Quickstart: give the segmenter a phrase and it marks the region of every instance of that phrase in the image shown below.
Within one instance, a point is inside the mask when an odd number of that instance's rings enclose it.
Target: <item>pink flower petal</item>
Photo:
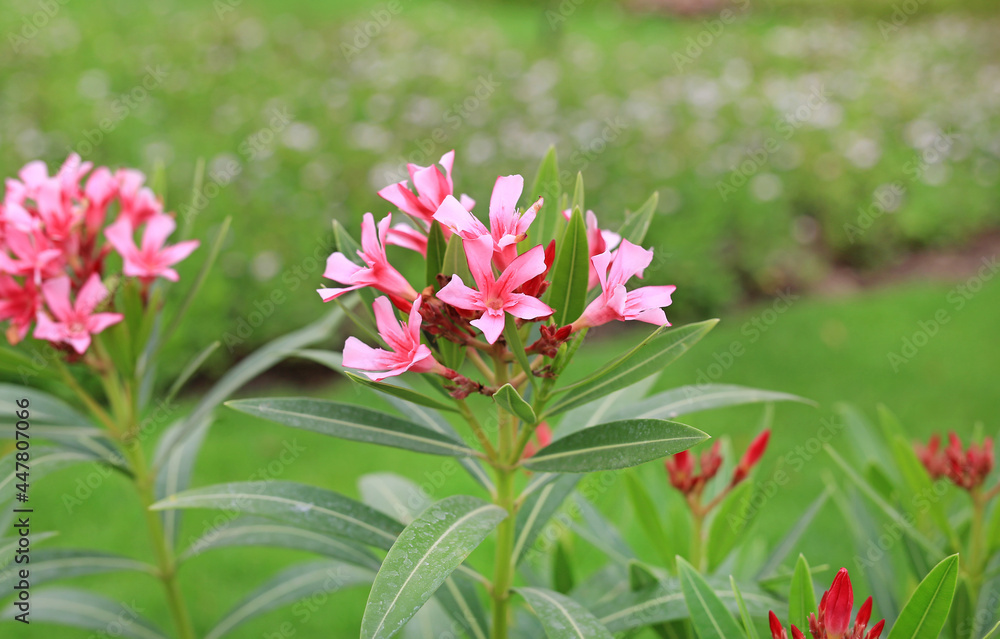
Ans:
[[[77,313],[84,315],[90,315],[97,306],[110,294],[98,275],[94,272],[88,279],[78,293],[75,304],[75,309]]]
[[[165,248],[160,251],[160,257],[166,265],[172,265],[181,261],[190,255],[201,243],[197,240],[188,240]]]
[[[489,206],[489,216],[492,229],[504,229],[508,232],[513,232],[515,224],[515,215],[517,202],[522,194],[524,181],[522,176],[518,175],[498,177],[493,189]]]
[[[107,328],[122,321],[125,317],[121,314],[115,313],[96,313],[88,318],[87,329],[90,334],[96,334],[101,332]]]
[[[504,308],[510,314],[521,319],[534,319],[551,315],[554,311],[553,309],[536,298],[525,294],[510,294]]]
[[[489,235],[489,229],[452,196],[448,195],[442,202],[434,214],[434,218],[443,226],[467,240],[482,236]]]
[[[543,246],[539,245],[520,255],[509,264],[497,282],[497,287],[503,291],[513,291],[529,280],[541,274],[546,270]]]
[[[487,311],[481,318],[471,321],[470,324],[480,329],[483,333],[484,337],[489,344],[495,343],[504,329],[505,323],[505,314],[502,312],[495,312]]]
[[[455,274],[448,283],[438,291],[437,296],[440,300],[452,306],[467,310],[483,310],[482,296],[479,292],[466,286],[459,275]]]
[[[363,268],[350,260],[341,253],[337,252],[332,254],[328,257],[323,277],[336,281],[343,284],[352,284],[354,275]]]
[[[157,214],[148,219],[143,235],[141,248],[143,252],[157,252],[162,248],[168,238],[176,228],[176,224],[172,216],[164,214]]]
[[[463,244],[471,274],[479,289],[484,295],[488,293],[495,281],[492,268],[492,263],[494,250],[492,238],[488,235],[483,235],[474,239],[466,240]]]
[[[69,299],[71,283],[67,276],[55,277],[44,282],[41,287],[43,296],[50,310],[56,318],[62,320],[71,316],[74,311]]]

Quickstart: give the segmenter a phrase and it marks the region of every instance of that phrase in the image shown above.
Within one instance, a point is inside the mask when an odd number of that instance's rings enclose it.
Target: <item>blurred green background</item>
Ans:
[[[7,176],[34,157],[58,165],[70,149],[99,164],[165,169],[167,204],[202,237],[210,237],[229,214],[234,225],[215,274],[174,345],[176,368],[213,339],[228,342],[209,362],[202,385],[264,341],[311,321],[325,311],[316,296],[335,218],[353,230],[363,213],[390,211],[375,190],[402,178],[407,160],[426,165],[456,148],[455,187],[485,205],[497,174],[533,174],[547,147],[556,145],[568,187],[580,170],[587,184],[587,203],[611,229],[656,190],[661,203],[647,242],[658,254],[646,280],[678,285],[669,317],[676,323],[720,315],[720,327],[662,377],[663,388],[708,379],[799,393],[820,402],[820,408],[778,406],[773,446],[760,472],[767,477],[814,435],[835,402],[849,401],[870,414],[880,401],[895,411],[917,438],[952,428],[967,437],[977,422],[996,432],[999,285],[984,264],[1000,251],[1000,19],[991,0],[951,1],[599,2],[328,2],[3,0],[0,33],[0,165]],[[355,496],[357,476],[390,469],[427,483],[442,460],[309,436],[221,410],[197,466],[193,485],[245,479],[267,467],[290,441],[308,448],[274,477],[321,485]],[[51,544],[149,554],[134,497],[121,479],[111,476],[71,512],[63,500],[95,471],[79,467],[49,476],[38,488],[36,530],[62,530]],[[267,575],[298,556],[290,552],[231,549],[193,559],[180,574],[201,632]],[[339,594],[307,614],[284,608],[235,631],[231,637],[355,637],[366,592]],[[775,540],[819,491],[827,460],[820,455],[768,504],[754,534]],[[246,391],[250,395],[305,392],[371,402],[325,370],[291,362]],[[81,578],[80,584],[136,603],[148,616],[170,627],[155,584],[139,575]],[[802,547],[815,563],[854,566],[839,514],[829,507]],[[759,407],[692,416],[689,423],[745,446],[757,426]],[[650,559],[618,481],[599,504]],[[583,363],[594,368],[638,337],[611,327],[596,334]],[[89,633],[50,626],[14,627],[5,622],[0,637],[88,637]],[[893,360],[942,308],[950,319],[904,362]],[[182,544],[200,535],[210,516],[186,515]],[[442,495],[476,489],[456,475],[435,491]],[[199,157],[209,174],[197,198],[190,193]],[[583,572],[597,565],[599,554],[580,542]],[[666,481],[658,463],[640,470],[651,484]],[[774,299],[800,295],[785,312],[774,312]],[[731,360],[724,355],[736,341],[747,353]],[[256,328],[246,324],[254,310],[267,316]],[[189,281],[199,261],[191,258],[181,272]],[[392,259],[416,267],[401,250]],[[268,306],[276,291],[285,302]]]

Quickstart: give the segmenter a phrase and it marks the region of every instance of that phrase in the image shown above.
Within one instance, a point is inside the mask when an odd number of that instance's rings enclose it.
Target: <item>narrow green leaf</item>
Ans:
[[[35,550],[31,553],[30,570],[30,581],[32,586],[38,586],[46,582],[86,575],[120,572],[139,572],[154,576],[157,570],[155,566],[126,557],[101,551],[59,548]],[[14,586],[20,579],[17,572],[24,565],[16,564],[9,569],[0,573],[0,586],[3,592],[12,592]]]
[[[982,638],[985,639],[995,639],[1000,636],[1000,621]]]
[[[93,453],[60,446],[36,445],[31,450],[30,477],[33,489],[35,483],[43,477],[63,468],[82,463],[108,461]],[[17,477],[18,470],[15,463],[17,450],[13,450],[0,460],[0,469],[9,469],[9,473],[0,471],[0,506],[14,499],[16,491],[15,487],[20,481]]]
[[[562,594],[567,594],[571,592],[575,585],[575,579],[573,567],[573,559],[570,551],[562,540],[557,540],[552,555],[552,573],[553,589]]]
[[[810,505],[791,528],[774,548],[771,554],[755,575],[755,580],[759,580],[774,573],[799,541],[806,530],[826,503],[831,492],[827,489],[815,500]]]
[[[678,555],[677,562],[683,595],[691,617],[691,622],[699,639],[731,639],[744,636],[737,623],[722,601],[711,587],[691,565]]]
[[[438,287],[437,276],[444,272],[443,267],[448,244],[444,236],[440,223],[435,220],[431,225],[428,234],[428,241],[426,259],[425,286],[433,286],[436,290]]]
[[[640,208],[633,213],[627,213],[624,221],[618,233],[622,239],[637,245],[641,245],[645,238],[656,210],[658,202],[658,192],[654,192]]]
[[[211,343],[188,362],[169,389],[163,401],[164,405],[169,405],[184,386],[199,369],[208,358],[222,344],[217,340]]]
[[[730,582],[732,589],[740,614],[742,623],[748,639],[760,639],[755,625],[744,600],[741,592],[737,585],[734,577],[730,576]]]
[[[578,172],[574,188],[573,196],[571,204],[571,209],[578,209],[582,212],[586,210],[585,203],[585,193],[584,182],[582,172]]]
[[[569,597],[547,589],[522,587],[515,589],[531,607],[542,624],[548,639],[613,639],[613,635],[584,607]]]
[[[527,425],[532,426],[537,425],[537,419],[532,408],[517,392],[511,384],[507,383],[497,390],[493,396],[493,400],[502,408],[509,413],[515,416]]]
[[[381,393],[394,396],[409,402],[442,411],[457,412],[457,408],[409,388],[381,382],[376,382],[345,370],[344,375],[356,383]]]
[[[653,572],[649,566],[637,560],[630,560],[627,565],[628,570],[629,588],[633,592],[645,589],[660,582],[659,577]]]
[[[626,474],[626,485],[633,509],[645,533],[667,567],[673,569],[676,550],[671,547],[670,541],[659,515],[660,509],[657,507],[642,481],[635,476],[634,471]]]
[[[809,614],[817,612],[816,598],[809,565],[804,555],[800,554],[794,571],[789,593],[789,623],[801,629],[809,628]]]
[[[555,311],[552,317],[557,326],[566,325],[578,318],[582,313],[586,304],[589,264],[589,249],[586,230],[586,224],[580,209],[575,208],[569,222],[556,246],[556,256],[550,275],[551,284],[548,291],[547,302]]]
[[[202,537],[194,541],[180,557],[182,561],[214,549],[230,547],[265,547],[284,548],[314,553],[373,570],[377,570],[380,564],[379,560],[373,553],[362,546],[334,536],[290,525],[267,518],[247,516],[238,518],[228,523],[225,527],[212,529]]]
[[[25,384],[29,378],[40,377],[44,379],[59,377],[56,367],[51,366],[43,354],[39,351],[34,352],[34,357],[30,357],[22,352],[4,345],[0,345],[0,372],[8,373],[12,375],[19,375]]]
[[[534,375],[522,340],[517,328],[514,316],[507,313],[505,322],[504,335],[509,349],[514,355],[515,359],[522,370],[525,374],[529,383],[534,383]]]
[[[224,510],[242,514],[255,514],[307,529],[341,536],[369,545],[384,549],[390,548],[403,527],[399,522],[368,506],[335,492],[289,481],[268,480],[251,482],[239,482],[209,486],[187,491],[171,496],[152,505],[151,510],[199,508]]]
[[[574,502],[582,521],[573,527],[575,532],[613,559],[623,564],[627,564],[629,560],[636,558],[635,552],[631,549],[618,530],[594,505],[578,492],[573,495]]]
[[[732,550],[737,547],[752,522],[757,511],[751,504],[751,498],[754,488],[753,482],[745,481],[734,488],[723,500],[716,512],[710,525],[706,549],[708,571],[713,572],[729,555]]]
[[[198,453],[211,424],[210,419],[205,419],[202,425],[190,431],[185,431],[183,422],[177,422],[161,437],[156,456],[156,478],[154,487],[156,499],[160,500],[184,490],[188,487]],[[180,527],[181,513],[173,510],[161,513],[165,537],[172,548],[176,543]],[[177,441],[176,436],[184,434],[184,441]]]
[[[334,561],[319,561],[294,566],[280,572],[249,594],[225,615],[205,637],[205,639],[219,639],[253,618],[308,597],[321,593],[332,593],[354,586],[370,583],[375,573],[370,570]]]
[[[116,602],[103,596],[76,589],[62,588],[52,588],[31,593],[31,604],[30,619],[31,623],[49,623],[80,628],[105,634],[109,628],[115,628],[119,636],[131,639],[166,639],[167,635],[130,605]],[[3,618],[8,620],[21,613],[11,602],[2,612]]]
[[[543,206],[538,213],[530,231],[532,243],[546,245],[552,240],[557,238],[563,221],[562,212],[560,208],[560,198],[562,193],[555,147],[549,148],[540,165],[532,186],[530,200],[533,204],[540,197],[544,198]]]
[[[684,386],[661,392],[640,401],[628,403],[618,408],[614,416],[621,418],[651,418],[672,419],[682,415],[732,406],[764,402],[791,401],[815,405],[812,401],[791,394],[745,387],[734,385],[711,384]]]
[[[288,426],[344,439],[394,447],[431,454],[453,456],[474,456],[478,453],[461,442],[398,417],[351,404],[307,398],[264,398],[227,401],[226,406],[239,411]]]
[[[393,636],[433,594],[445,580],[508,514],[501,508],[470,496],[452,496],[432,505],[402,531],[388,553],[374,581],[362,621],[361,636],[365,639],[377,639]]]
[[[634,466],[685,450],[707,439],[708,435],[689,426],[664,420],[625,420],[600,425],[580,431],[555,441],[524,462],[524,466],[532,470],[555,472],[590,472],[600,470],[613,470]]]
[[[958,582],[959,572],[959,556],[955,554],[944,559],[923,579],[902,609],[896,621],[889,632],[888,639],[929,639],[938,637],[947,620]]]
[[[677,328],[660,327],[633,349],[595,373],[576,383],[557,389],[557,393],[568,392],[545,412],[547,417],[587,403],[659,372],[686,352],[717,324],[719,320],[709,320]]]
[[[450,280],[453,275],[458,275],[466,285],[473,285],[471,274],[469,269],[462,239],[458,234],[454,234],[449,238],[443,258],[441,272]]]
[[[513,553],[517,563],[524,561],[531,552],[535,541],[553,516],[580,481],[581,475],[568,474],[559,476],[539,490],[531,493],[524,501],[518,511],[515,530],[515,538]]]

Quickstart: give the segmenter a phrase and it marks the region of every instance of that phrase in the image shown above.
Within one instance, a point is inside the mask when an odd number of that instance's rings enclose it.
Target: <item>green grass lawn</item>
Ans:
[[[695,382],[702,374],[715,381],[788,391],[816,400],[820,408],[783,404],[776,410],[773,443],[758,473],[764,479],[788,461],[797,447],[807,444],[834,403],[848,401],[871,413],[878,402],[893,409],[916,439],[951,428],[967,436],[977,421],[996,431],[996,310],[1000,305],[1000,285],[992,281],[958,308],[953,284],[918,283],[840,298],[793,300],[786,312],[772,314],[773,304],[762,304],[728,316],[697,348],[669,368],[657,384],[664,388]],[[476,492],[476,486],[443,459],[326,438],[251,419],[222,408],[198,460],[193,485],[272,478],[310,483],[357,496],[356,480],[366,472],[396,471],[424,485],[434,497]],[[118,477],[103,478],[90,467],[75,467],[45,478],[34,487],[35,530],[61,530],[60,536],[44,545],[103,549],[144,558],[148,553],[144,528],[130,487]],[[280,567],[308,557],[300,553],[267,549],[224,549],[195,558],[181,568],[181,579],[199,631],[204,633],[221,614]],[[362,588],[309,604],[286,608],[263,616],[229,635],[233,637],[356,637],[366,593]],[[830,465],[820,452],[766,503],[753,538],[775,540],[822,488],[821,475]],[[166,627],[170,625],[155,582],[146,576],[116,574],[71,580],[127,602]],[[812,562],[851,566],[852,554],[837,513],[829,506],[801,545]],[[716,436],[729,434],[741,448],[756,430],[761,407],[746,407],[688,417],[685,421]],[[601,498],[600,507],[622,526],[642,557],[656,560],[639,533],[622,485],[616,481]],[[904,341],[943,309],[950,320],[895,372],[887,354],[900,353]],[[635,340],[635,334],[596,339],[580,356],[580,370],[595,367]],[[33,639],[85,638],[93,635],[81,631],[34,624],[18,630],[17,636]],[[218,513],[191,511],[186,517],[180,543],[185,546],[202,533]],[[354,390],[331,374],[322,396],[373,404],[372,395]],[[576,545],[584,572],[599,564],[600,553],[581,542]],[[666,482],[660,463],[652,463],[638,471],[649,482]],[[88,479],[97,486],[89,497],[76,491]],[[252,394],[299,394],[295,388],[286,387]],[[286,465],[276,461],[285,448],[293,451],[294,460]],[[734,343],[743,345],[744,355],[728,360]],[[66,497],[75,494],[83,499],[68,512]],[[488,544],[473,557],[474,564],[490,552]],[[846,446],[848,437],[836,437],[834,446]],[[7,637],[13,627],[7,621],[0,634]]]

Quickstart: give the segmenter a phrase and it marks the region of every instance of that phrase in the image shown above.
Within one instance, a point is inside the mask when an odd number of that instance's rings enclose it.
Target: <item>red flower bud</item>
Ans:
[[[841,568],[834,580],[829,590],[824,595],[820,608],[820,620],[828,633],[837,636],[845,634],[850,624],[853,605],[853,588],[846,568]]]
[[[763,430],[751,443],[734,472],[731,484],[734,486],[744,480],[755,465],[759,462],[767,448],[769,442],[770,430]]]
[[[779,620],[773,611],[769,611],[769,622],[772,639],[787,639],[787,634]]]
[[[885,620],[881,620],[876,624],[868,634],[866,639],[879,639],[885,624]]]

